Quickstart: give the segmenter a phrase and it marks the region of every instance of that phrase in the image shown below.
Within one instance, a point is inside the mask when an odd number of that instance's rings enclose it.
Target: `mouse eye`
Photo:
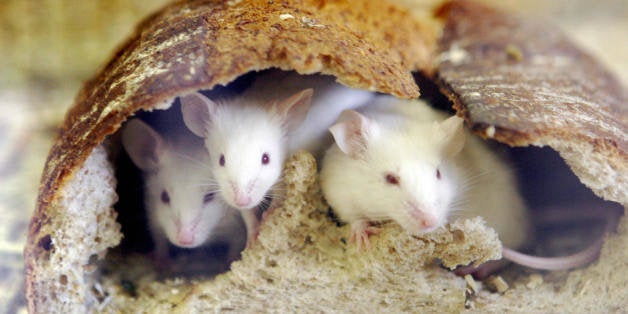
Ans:
[[[169,204],[170,202],[170,198],[168,193],[164,190],[163,190],[161,194],[161,201],[166,204]]]
[[[224,154],[221,154],[219,160],[219,165],[224,167],[225,165],[225,159]]]
[[[261,161],[263,165],[267,165],[270,161],[270,159],[268,153],[264,153],[262,157]]]
[[[439,181],[441,178],[441,173],[439,169],[437,167],[436,172],[436,177]]]
[[[394,185],[399,185],[399,180],[400,180],[399,176],[396,175],[391,173],[389,173],[385,175],[385,179],[387,183]]]
[[[204,204],[211,202],[214,198],[214,192],[209,192],[204,195],[203,200]]]

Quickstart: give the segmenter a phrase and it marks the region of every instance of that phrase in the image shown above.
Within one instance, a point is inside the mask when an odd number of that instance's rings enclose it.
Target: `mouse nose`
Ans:
[[[193,244],[194,242],[195,237],[193,232],[192,231],[192,230],[187,229],[182,229],[178,231],[177,239],[178,241],[181,246],[189,246]]]
[[[418,206],[412,206],[412,209],[410,213],[413,217],[419,221],[420,221],[421,226],[425,229],[431,229],[438,226],[438,220],[435,215],[426,212],[419,209]]]
[[[238,192],[237,194],[236,192],[235,201],[236,205],[240,207],[244,207],[250,205],[251,203],[251,197],[240,192]]]
[[[229,184],[231,185],[231,189],[233,193],[233,202],[235,206],[241,209],[245,209],[248,207],[247,206],[251,205],[252,200],[250,196],[246,191],[246,189],[241,188],[241,185],[235,184],[233,181]]]
[[[437,218],[432,215],[426,215],[421,224],[424,228],[429,229],[433,228],[437,226]]]

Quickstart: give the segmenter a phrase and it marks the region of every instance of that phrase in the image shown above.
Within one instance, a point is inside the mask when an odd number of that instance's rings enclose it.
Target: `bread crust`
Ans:
[[[627,94],[620,82],[598,62],[574,44],[554,26],[543,22],[526,20],[468,1],[453,1],[439,8],[439,16],[446,22],[439,46],[438,80],[444,93],[452,100],[458,113],[463,115],[478,135],[514,146],[550,146],[559,152],[582,182],[602,198],[626,205],[628,201],[628,126]]]

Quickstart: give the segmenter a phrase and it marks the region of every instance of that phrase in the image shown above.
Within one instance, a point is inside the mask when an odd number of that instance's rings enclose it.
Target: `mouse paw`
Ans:
[[[371,226],[369,222],[365,220],[359,220],[359,221],[351,223],[351,234],[350,241],[356,242],[358,250],[359,251],[366,249],[370,249],[370,243],[369,236],[371,235],[380,233],[381,230],[377,227]]]

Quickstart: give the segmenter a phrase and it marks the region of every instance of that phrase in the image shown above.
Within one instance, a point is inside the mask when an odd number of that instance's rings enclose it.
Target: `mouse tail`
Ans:
[[[594,242],[584,249],[571,255],[558,257],[541,257],[525,254],[503,246],[502,254],[503,258],[520,265],[541,270],[564,270],[582,267],[595,261],[599,256],[607,234],[616,228],[616,225],[622,215],[623,210],[614,210],[608,208],[601,212],[605,217],[605,230],[604,234],[599,236]],[[583,214],[594,218],[599,216],[600,211],[585,210],[579,209]]]
[[[591,263],[597,259],[603,246],[605,236],[600,238],[586,248],[572,255],[557,257],[541,257],[525,254],[503,246],[502,254],[503,258],[520,265],[541,270],[563,270],[581,267]]]

